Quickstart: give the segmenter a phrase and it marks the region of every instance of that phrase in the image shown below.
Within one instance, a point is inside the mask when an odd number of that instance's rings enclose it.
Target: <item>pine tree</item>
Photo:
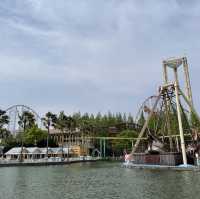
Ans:
[[[128,123],[133,123],[134,121],[133,117],[132,117],[131,113],[129,113],[128,118]]]
[[[200,130],[200,122],[196,115],[192,112],[191,115],[191,124],[192,128]]]
[[[126,113],[124,113],[123,116],[123,122],[126,123],[127,121]]]
[[[143,126],[145,122],[145,119],[143,111],[142,111],[139,119],[138,122],[139,125]]]

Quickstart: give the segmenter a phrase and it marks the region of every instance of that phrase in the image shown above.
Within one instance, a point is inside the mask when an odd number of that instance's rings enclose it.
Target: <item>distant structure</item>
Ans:
[[[6,113],[9,117],[10,122],[9,123],[7,126],[7,128],[12,134],[12,135],[16,136],[19,131],[21,130],[19,124],[18,125],[19,119],[19,115],[23,115],[21,114],[25,111],[31,112],[34,116],[36,121],[36,125],[37,123],[38,127],[43,128],[43,125],[40,117],[38,113],[31,108],[25,105],[14,105],[12,106],[7,109],[6,108]]]
[[[62,144],[63,142],[65,147],[73,148],[72,149],[76,155],[87,155],[91,153],[94,148],[93,142],[92,139],[88,139],[86,134],[83,133],[80,129],[76,128],[75,130],[70,130],[66,131],[63,133],[60,131],[56,129],[51,129],[50,132],[50,136],[61,148]]]
[[[51,129],[50,132],[50,138],[52,138],[61,148],[63,142],[65,147],[71,147],[74,153],[75,154],[79,156],[82,155],[86,155],[90,153],[93,149],[93,145],[91,140],[85,138],[86,135],[77,128],[74,130],[66,131],[63,133],[56,129]],[[19,115],[22,115],[23,112],[27,111],[32,113],[33,114],[37,124],[39,128],[45,129],[42,122],[41,118],[37,112],[31,108],[25,105],[15,105],[6,109],[6,113],[9,117],[10,123],[5,127],[13,134],[11,135],[16,136],[21,130],[21,129],[18,123],[19,121]]]
[[[46,157],[46,148],[32,147],[23,147],[23,149],[20,148],[22,147],[14,147],[5,153],[6,159],[11,160],[20,160],[20,157],[22,154],[23,158],[23,159],[27,159],[32,160],[42,159]],[[74,155],[74,153],[71,148],[64,148],[58,147],[56,148],[48,148],[48,153],[49,157],[53,158],[60,157],[60,158],[65,157],[69,157],[67,156],[73,157]]]
[[[131,154],[137,161],[135,162],[143,163],[175,165],[182,163],[187,166],[188,160],[195,159],[195,154],[197,152],[199,140],[194,140],[193,135],[192,137],[193,130],[191,126],[191,114],[194,114],[199,121],[199,117],[193,106],[192,92],[191,87],[188,66],[187,59],[185,56],[180,58],[172,58],[163,61],[163,77],[164,81],[163,85],[159,87],[158,95],[152,96],[145,101],[140,109],[139,115],[143,120],[143,127],[140,132],[137,140],[132,150]],[[182,66],[184,73],[185,90],[182,90],[179,81],[178,73],[181,66]],[[168,73],[170,68],[172,70],[174,77],[173,81],[169,81]],[[189,142],[187,138],[187,144],[185,138],[186,134],[191,138]],[[185,104],[189,109],[189,113],[185,108]],[[144,145],[144,139],[146,137],[147,141]]]

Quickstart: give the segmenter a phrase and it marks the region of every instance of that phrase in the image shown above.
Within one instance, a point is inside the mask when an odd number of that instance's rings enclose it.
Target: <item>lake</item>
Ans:
[[[97,162],[95,163],[78,163],[69,165],[61,166],[33,167],[20,167],[0,168],[0,199],[174,199],[172,198],[181,199],[200,199],[200,173],[191,171],[165,171],[129,169],[123,168],[121,167],[121,163]]]

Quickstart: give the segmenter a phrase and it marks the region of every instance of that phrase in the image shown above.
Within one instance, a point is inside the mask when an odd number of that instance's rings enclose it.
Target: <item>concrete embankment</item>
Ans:
[[[156,170],[167,170],[184,171],[198,171],[198,172],[200,171],[200,167],[199,166],[189,165],[184,165],[186,166],[182,165],[176,166],[160,165],[152,165],[140,164],[136,164],[128,163],[130,164],[125,163],[124,162],[122,166],[125,168],[134,169],[139,169]]]
[[[66,165],[75,163],[79,163],[94,162],[102,160],[100,159],[76,159],[74,160],[55,161],[32,161],[34,162],[28,161],[20,162],[14,161],[16,162],[11,162],[7,161],[3,162],[0,163],[0,167],[7,167],[24,166],[40,166],[57,165]]]

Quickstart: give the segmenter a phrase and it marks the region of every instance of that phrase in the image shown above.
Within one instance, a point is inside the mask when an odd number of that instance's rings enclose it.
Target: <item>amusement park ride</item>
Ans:
[[[18,125],[19,119],[19,115],[23,115],[21,114],[26,111],[32,113],[34,116],[35,120],[39,128],[43,127],[42,120],[41,122],[41,117],[35,112],[37,111],[35,111],[31,108],[27,106],[23,105],[15,105],[13,106],[12,106],[6,109],[6,112],[9,117],[10,122],[9,123],[7,126],[7,128],[13,135],[17,135],[17,133],[21,130],[19,124]]]
[[[194,108],[188,66],[186,57],[181,57],[183,58],[170,59],[163,61],[163,73],[164,81],[163,85],[159,87],[158,94],[157,96],[152,96],[145,101],[139,111],[138,115],[143,117],[143,126],[135,143],[131,153],[127,155],[125,159],[129,161],[131,160],[136,164],[153,164],[174,166],[181,164],[185,165],[194,163],[195,158],[198,158],[199,153],[198,136],[198,130],[191,127],[191,119],[192,115],[200,121],[197,113]],[[178,73],[181,67],[183,67],[185,87],[185,92],[181,89],[179,81]],[[169,73],[171,69],[174,76],[174,81],[170,82],[169,79]],[[188,112],[184,107],[188,106]],[[147,138],[146,142],[144,141],[143,137]]]
[[[125,156],[126,163],[142,165],[159,165],[174,166],[182,164],[186,166],[189,164],[195,164],[199,158],[200,152],[200,144],[199,129],[193,125],[192,119],[195,119],[200,125],[200,119],[193,105],[192,93],[190,81],[188,65],[186,57],[173,58],[163,61],[163,84],[159,87],[157,95],[149,97],[142,105],[137,115],[135,123],[133,125],[136,131],[140,131],[138,138],[100,137],[84,137],[85,140],[100,140],[100,150],[105,158],[106,140],[121,139],[119,140],[125,139],[132,142],[132,149],[131,153]],[[7,127],[10,132],[15,135],[21,130],[18,124],[19,116],[25,111],[29,111],[35,116],[37,124],[41,128],[43,128],[41,119],[37,113],[32,109],[23,105],[18,105],[8,108],[6,112],[11,120]],[[183,90],[180,83],[179,74],[181,68],[183,69],[185,90]],[[168,74],[173,74],[173,81],[170,80],[171,76]]]

